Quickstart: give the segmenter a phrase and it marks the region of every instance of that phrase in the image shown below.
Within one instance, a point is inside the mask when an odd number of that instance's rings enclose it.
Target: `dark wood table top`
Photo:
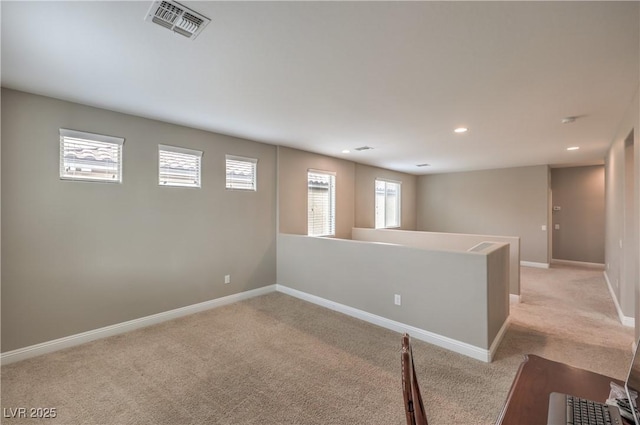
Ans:
[[[615,382],[623,386],[623,382],[613,378],[550,360],[534,355],[525,355],[525,359],[519,369],[513,382],[502,411],[497,421],[498,425],[543,425],[547,424],[549,393],[554,392],[564,393],[601,402],[607,400],[610,390],[610,382]]]

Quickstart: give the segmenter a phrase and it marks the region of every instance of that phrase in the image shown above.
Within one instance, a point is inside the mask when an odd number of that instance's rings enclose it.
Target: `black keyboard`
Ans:
[[[567,395],[567,407],[566,411],[567,415],[567,424],[576,425],[607,425],[612,424],[612,422],[609,411],[609,405]]]

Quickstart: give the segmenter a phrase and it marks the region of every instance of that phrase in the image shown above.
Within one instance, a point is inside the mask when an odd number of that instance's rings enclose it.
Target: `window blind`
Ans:
[[[335,174],[331,173],[313,170],[308,170],[308,235],[313,236],[331,236],[335,235]]]
[[[401,223],[401,183],[379,179],[376,179],[375,184],[375,228],[387,228],[400,227]]]
[[[59,132],[60,138],[60,165],[59,174],[61,179],[95,181],[120,183],[122,179],[122,155],[124,138],[103,135],[60,128]]]
[[[184,148],[164,145],[158,145],[159,159],[159,184],[166,186],[197,187],[201,187],[201,160],[203,152]]]
[[[257,159],[226,155],[226,188],[231,189],[255,191],[257,190]]]

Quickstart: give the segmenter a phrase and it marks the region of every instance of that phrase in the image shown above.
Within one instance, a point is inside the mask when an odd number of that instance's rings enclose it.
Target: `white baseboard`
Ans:
[[[357,309],[277,284],[264,287],[160,313],[105,327],[14,350],[0,354],[0,364],[5,365],[115,335],[218,307],[273,292],[278,291],[330,309],[400,333],[407,332],[417,339],[485,362],[490,362],[502,339],[508,327],[508,320],[504,323],[493,342],[488,350],[466,343]],[[509,298],[516,297],[519,302],[519,296],[511,294]]]
[[[616,308],[617,313],[620,321],[623,326],[635,328],[635,318],[631,317],[625,316],[619,304],[616,296],[606,271],[605,270],[603,274],[612,299]]]
[[[520,265],[522,266],[536,268],[542,268],[546,269],[550,268],[550,264],[548,263],[531,262],[527,261],[520,261]]]
[[[490,347],[489,352],[489,358],[488,362],[491,362],[505,334],[508,329],[510,321],[510,319],[508,316],[501,328],[494,339]]]
[[[276,291],[276,285],[270,285],[264,287],[235,294],[196,304],[148,316],[93,330],[22,348],[0,354],[0,364],[4,365],[85,343],[99,339],[128,332],[136,329],[160,323],[169,320],[226,305]]]
[[[492,351],[478,347],[418,328],[361,310],[313,295],[278,284],[277,283],[276,288],[277,291],[347,315],[399,333],[407,332],[414,338],[467,356],[472,358],[486,362],[491,362],[492,355]],[[500,341],[498,337],[493,340],[496,345],[491,347],[495,350]],[[504,331],[502,328],[499,334],[501,340]],[[506,329],[506,322],[503,328]]]
[[[605,269],[605,265],[601,263],[596,263],[576,261],[570,260],[552,259],[550,264],[556,264],[569,265],[573,266],[589,268],[603,270]]]
[[[513,294],[509,294],[509,300],[511,304],[516,304],[521,302],[521,296],[519,295]]]

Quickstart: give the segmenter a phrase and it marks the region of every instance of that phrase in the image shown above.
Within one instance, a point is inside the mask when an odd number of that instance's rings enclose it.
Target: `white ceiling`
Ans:
[[[213,20],[197,39],[190,40],[144,20],[151,2],[2,2],[2,86],[259,141],[288,146],[416,174],[544,164],[581,164],[601,161],[639,85],[640,13],[637,2],[182,2]],[[455,127],[467,126],[470,132],[460,135],[452,133]],[[573,124],[561,124],[562,117],[580,116]],[[353,148],[368,145],[375,149],[356,153]],[[576,145],[581,150],[569,152],[565,148]],[[430,163],[431,167],[417,168],[418,163]]]

